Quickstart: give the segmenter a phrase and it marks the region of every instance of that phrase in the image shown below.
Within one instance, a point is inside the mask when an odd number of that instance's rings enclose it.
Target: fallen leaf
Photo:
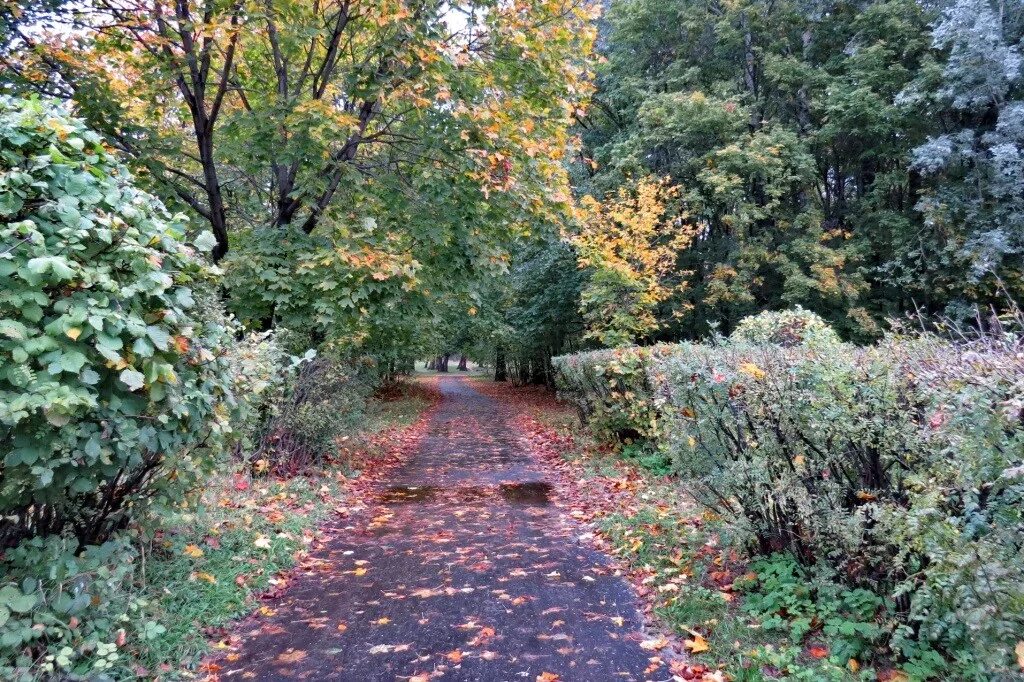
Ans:
[[[646,640],[640,643],[640,647],[645,650],[654,651],[665,648],[669,643],[667,639],[663,636],[660,637]]]
[[[203,550],[194,544],[189,544],[183,549],[183,554],[191,558],[201,558],[204,554]]]
[[[386,617],[383,617],[374,622],[379,625],[386,625],[390,623],[390,618]]]
[[[339,623],[337,626],[337,631],[341,632],[345,632],[348,628],[347,624],[343,623]]]
[[[808,648],[808,654],[812,657],[816,659],[821,659],[827,657],[829,653],[828,649],[824,647],[815,645]]]
[[[210,584],[216,584],[217,580],[216,577],[209,573],[205,572],[198,572],[195,579],[206,582]]]
[[[547,672],[543,672],[536,677],[536,682],[557,682],[561,679],[559,675],[553,673]]]
[[[461,663],[463,657],[463,653],[459,650],[453,650],[445,655],[446,658],[453,663],[457,664]]]
[[[306,658],[307,652],[303,650],[291,650],[293,651],[286,652],[279,655],[276,660],[281,663],[296,663]]]
[[[1024,640],[1018,642],[1014,650],[1016,655],[1018,666],[1024,671]]]
[[[260,536],[253,543],[255,547],[263,549],[270,549],[271,545],[271,541],[266,536]]]
[[[694,634],[693,639],[688,639],[684,641],[685,647],[695,654],[708,651],[710,647],[706,640],[700,634]]]

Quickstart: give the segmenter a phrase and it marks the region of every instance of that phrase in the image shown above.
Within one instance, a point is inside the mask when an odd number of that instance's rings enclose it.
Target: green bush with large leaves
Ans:
[[[209,234],[200,235],[195,248],[187,246],[184,217],[170,215],[156,198],[135,188],[130,175],[96,135],[55,103],[4,99],[0,103],[0,273],[4,282],[0,298],[0,512],[6,517],[0,532],[0,547],[10,547],[30,536],[71,533],[84,545],[99,543],[149,510],[176,506],[210,466],[226,432],[234,404],[230,372],[220,350],[230,342],[231,325],[208,290],[212,273],[196,250],[212,245]]]

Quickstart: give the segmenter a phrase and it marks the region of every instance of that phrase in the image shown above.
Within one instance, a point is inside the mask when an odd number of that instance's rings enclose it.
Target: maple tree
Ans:
[[[585,194],[580,201],[579,221],[581,228],[569,238],[578,251],[579,266],[592,269],[589,279],[581,294],[581,304],[588,331],[587,335],[607,346],[625,345],[643,339],[660,327],[657,308],[685,286],[684,274],[676,270],[677,254],[689,245],[697,231],[684,214],[671,205],[679,191],[663,180],[642,179],[634,187],[620,188],[603,202]]]
[[[515,237],[549,229],[569,210],[570,194],[562,159],[571,141],[568,129],[589,90],[587,74],[593,9],[588,3],[550,0],[511,3],[439,1],[187,2],[99,0],[67,17],[75,31],[29,33],[15,27],[24,48],[6,55],[16,87],[73,100],[77,110],[135,165],[136,172],[166,199],[208,223],[217,240],[213,257],[225,260],[235,313],[252,323],[315,327],[318,337],[381,338],[408,319],[422,319],[445,293],[465,289],[482,274],[502,273],[508,264],[507,248]]]

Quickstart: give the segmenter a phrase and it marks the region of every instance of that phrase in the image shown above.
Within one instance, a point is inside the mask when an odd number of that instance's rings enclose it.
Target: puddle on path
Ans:
[[[393,486],[382,493],[380,499],[384,504],[393,503],[422,502],[432,500],[437,492],[437,488],[433,486]]]
[[[462,486],[442,487],[429,485],[417,486],[403,485],[393,486],[380,493],[379,499],[382,504],[396,504],[430,502],[434,501],[440,496],[451,502],[463,504],[472,504],[500,495],[508,503],[519,504],[546,505],[550,503],[549,495],[551,490],[551,484],[542,481],[528,482],[504,483],[497,486]]]
[[[513,503],[534,504],[546,505],[550,503],[549,496],[552,486],[547,482],[528,482],[504,484],[500,486],[502,495],[506,501]]]

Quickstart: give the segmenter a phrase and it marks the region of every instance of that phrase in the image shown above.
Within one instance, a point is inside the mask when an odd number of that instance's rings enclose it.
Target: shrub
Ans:
[[[287,380],[268,408],[265,421],[261,424],[255,459],[260,465],[280,473],[294,473],[314,464],[319,464],[336,449],[338,439],[355,430],[365,418],[367,403],[378,383],[377,363],[370,357],[351,358],[333,353],[329,349],[318,356],[311,352],[300,358],[288,358],[285,373]]]
[[[5,582],[0,585],[0,677],[11,680],[36,679],[40,673],[46,677],[61,678],[71,675],[79,679],[94,679],[120,664],[118,651],[127,641],[142,642],[159,636],[164,629],[156,621],[145,617],[147,604],[138,594],[133,584],[136,553],[122,540],[112,540],[101,545],[83,548],[73,539],[52,536],[31,538],[5,553]]]
[[[776,311],[768,311],[742,319],[731,335],[732,340],[763,344],[768,343],[787,347],[806,344],[814,345],[839,343],[840,339],[834,330],[817,315],[798,306],[792,310]]]
[[[607,435],[620,434],[623,427],[657,425],[644,431],[696,498],[721,516],[723,527],[754,555],[774,556],[764,570],[783,565],[776,585],[762,584],[763,594],[804,599],[778,609],[760,596],[751,604],[763,613],[786,612],[786,628],[805,628],[820,622],[846,656],[884,644],[903,658],[906,670],[918,677],[989,678],[1016,674],[1015,650],[1024,621],[1024,343],[1013,332],[951,341],[932,336],[894,336],[870,348],[844,344],[806,312],[766,314],[744,321],[731,339],[564,357],[556,360],[564,393]],[[816,576],[813,590],[800,593],[808,575]]]
[[[229,372],[218,350],[230,340],[228,326],[212,298],[202,293],[212,273],[184,242],[184,217],[169,215],[157,199],[135,188],[127,171],[105,148],[100,138],[54,103],[0,99],[0,244],[0,276],[5,281],[0,296],[0,447],[3,454],[0,510],[6,518],[0,533],[0,547],[12,547],[25,537],[71,531],[83,546],[100,542],[148,509],[174,506],[209,467],[226,431],[233,403]],[[212,238],[204,234],[196,243],[208,246]]]
[[[621,442],[656,439],[659,431],[659,416],[648,376],[647,367],[653,354],[658,354],[664,347],[650,348],[621,348],[553,358],[552,362],[556,375],[555,382],[561,398],[571,403],[577,410],[582,421],[589,423],[597,434]]]

